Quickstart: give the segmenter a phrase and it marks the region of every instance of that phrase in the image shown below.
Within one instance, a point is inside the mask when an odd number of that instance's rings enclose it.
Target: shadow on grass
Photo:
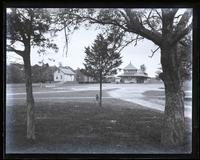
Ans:
[[[162,126],[162,113],[131,103],[126,102],[119,100],[108,100],[104,102],[103,107],[99,107],[96,103],[70,102],[66,104],[60,103],[47,103],[49,102],[36,103],[35,109],[36,125],[36,140],[33,142],[26,140],[26,107],[21,105],[11,106],[7,108],[6,131],[6,152],[9,153],[162,153],[166,152],[175,153],[179,152],[182,153],[190,151],[191,144],[190,140],[191,136],[191,129],[189,126],[190,121],[187,119],[187,128],[186,145],[177,148],[167,149],[160,146],[160,141]]]

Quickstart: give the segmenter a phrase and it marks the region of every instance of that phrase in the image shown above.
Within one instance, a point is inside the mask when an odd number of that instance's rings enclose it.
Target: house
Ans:
[[[79,69],[79,67],[76,71],[76,76],[75,77],[77,78],[75,78],[77,82],[82,83],[91,83],[95,82],[94,78],[90,76],[89,76],[85,73],[83,69]]]
[[[54,81],[65,82],[69,82],[76,81],[75,76],[76,73],[69,67],[59,67],[54,73]]]
[[[130,65],[129,63],[123,70],[123,74],[117,76],[121,78],[120,82],[121,81],[123,83],[143,83],[149,78],[147,74],[148,73],[143,72],[142,70],[138,69],[134,66],[131,63],[130,61]]]

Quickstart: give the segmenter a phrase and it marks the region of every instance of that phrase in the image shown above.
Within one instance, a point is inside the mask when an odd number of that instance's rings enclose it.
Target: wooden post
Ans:
[[[100,69],[100,95],[99,99],[100,97],[99,101],[99,105],[101,108],[102,104],[102,69]]]

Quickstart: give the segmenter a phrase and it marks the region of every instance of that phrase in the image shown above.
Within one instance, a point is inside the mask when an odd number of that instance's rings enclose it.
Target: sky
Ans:
[[[53,51],[47,51],[47,55],[40,56],[37,52],[38,48],[32,48],[31,55],[31,64],[34,65],[43,59],[44,63],[48,63],[51,66],[55,65],[58,66],[60,62],[64,66],[69,66],[74,69],[80,68],[84,68],[84,62],[85,52],[84,54],[85,47],[91,46],[96,38],[97,34],[101,32],[101,30],[95,30],[95,25],[87,30],[83,27],[81,27],[73,33],[70,37],[70,43],[69,41],[67,56],[64,54],[65,50],[63,50],[65,45],[65,40],[64,31],[59,32],[57,37],[52,38],[57,45],[59,49],[58,54]],[[152,55],[152,49],[153,51],[158,48],[154,43],[146,39],[138,42],[136,46],[134,46],[134,42],[122,50],[121,54],[123,63],[118,67],[122,69],[125,67],[131,62],[135,67],[139,69],[140,65],[144,64],[146,67],[146,71],[150,77],[155,77],[156,73],[155,72],[161,67],[160,62],[160,50],[157,51],[152,58],[148,57]],[[14,62],[23,63],[22,58],[12,52],[7,52],[7,63]],[[176,15],[182,14],[186,9],[179,9]],[[53,58],[56,62],[49,61],[49,58]],[[21,48],[19,44],[16,48]],[[190,21],[193,19],[191,17]],[[9,12],[9,9],[6,10]]]
[[[54,65],[58,66],[60,62],[64,66],[69,66],[74,69],[80,68],[84,68],[84,59],[85,55],[84,50],[85,52],[85,47],[90,46],[91,46],[95,39],[97,34],[100,33],[100,30],[95,30],[95,28],[93,27],[87,30],[83,27],[79,28],[81,29],[75,31],[70,37],[70,41],[69,43],[67,57],[65,53],[66,52],[65,47],[65,40],[64,31],[59,32],[56,37],[53,38],[55,44],[56,43],[59,49],[60,50],[56,53],[53,51],[51,51],[45,55],[41,56],[37,53],[37,48],[32,48],[31,59],[31,64],[33,65],[38,64],[39,61],[44,60],[44,63],[49,63],[49,65]],[[131,62],[135,67],[139,69],[140,65],[145,64],[146,68],[146,71],[150,77],[154,77],[156,72],[160,66],[160,50],[157,51],[152,58],[148,57],[152,54],[151,50],[154,50],[158,47],[151,42],[151,41],[145,39],[140,41],[139,41],[135,47],[133,42],[132,44],[131,44],[122,50],[121,54],[123,63],[118,67],[123,69],[126,66]],[[7,54],[7,63],[11,62],[12,61],[19,62],[23,63],[21,58],[14,53],[13,52]],[[53,58],[56,62],[49,61],[49,58]]]
[[[52,38],[57,45],[59,49],[58,53],[55,53],[55,51],[48,51],[46,55],[40,56],[37,52],[38,48],[32,48],[31,55],[31,64],[34,65],[43,59],[44,63],[48,63],[51,66],[55,65],[58,66],[60,62],[64,66],[69,66],[74,69],[80,68],[84,68],[84,64],[83,66],[85,55],[85,47],[91,46],[96,38],[97,34],[101,32],[101,30],[95,30],[95,26],[88,28],[88,30],[83,27],[81,27],[73,33],[70,37],[70,41],[68,47],[68,51],[67,56],[64,54],[65,50],[63,50],[65,45],[65,40],[64,31],[59,32],[57,37]],[[139,69],[140,65],[144,64],[146,67],[146,71],[150,77],[155,77],[156,73],[154,72],[158,71],[161,66],[160,63],[160,50],[157,51],[152,58],[148,57],[152,55],[152,51],[158,48],[154,43],[146,39],[137,42],[139,43],[134,47],[134,42],[122,50],[121,54],[123,63],[118,67],[122,69],[125,67],[131,62],[135,67]],[[22,58],[12,52],[7,52],[7,63],[14,62],[23,63]],[[178,14],[184,13],[185,9],[179,9]],[[49,61],[49,58],[53,58],[56,62]],[[190,21],[193,19],[191,17]],[[20,47],[20,45],[16,47]],[[120,74],[122,73],[117,73]]]

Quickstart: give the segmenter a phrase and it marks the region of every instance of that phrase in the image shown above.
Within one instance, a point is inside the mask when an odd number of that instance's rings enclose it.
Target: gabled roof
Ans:
[[[60,67],[59,70],[65,74],[71,75],[75,75],[75,73],[68,67]]]
[[[148,77],[147,74],[145,74],[140,68],[134,75],[134,76],[139,77]]]
[[[120,74],[122,75],[118,75],[118,77],[135,77],[135,74]]]
[[[137,68],[131,64],[131,62],[123,69],[126,70],[137,70]]]
[[[122,77],[144,77],[148,78],[148,75],[143,72],[143,71],[139,69],[139,71],[138,69],[136,73],[126,74],[124,74],[124,73],[120,75],[117,76]]]

